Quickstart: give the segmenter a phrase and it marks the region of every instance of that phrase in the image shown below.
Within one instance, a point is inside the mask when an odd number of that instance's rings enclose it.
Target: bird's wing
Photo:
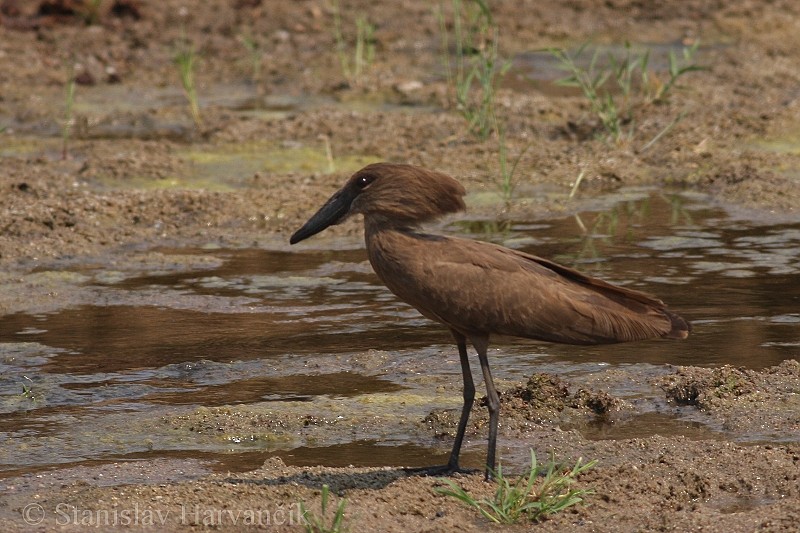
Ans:
[[[688,332],[687,323],[666,309],[661,301],[639,291],[618,287],[541,258],[488,243],[464,239],[447,238],[424,242],[419,248],[415,262],[399,291],[389,284],[391,289],[426,315],[436,319],[463,333],[496,333],[571,344],[597,344],[630,341],[658,337],[685,338]]]

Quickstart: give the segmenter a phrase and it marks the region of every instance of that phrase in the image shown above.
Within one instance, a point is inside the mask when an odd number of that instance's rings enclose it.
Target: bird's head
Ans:
[[[351,215],[360,213],[367,217],[380,218],[383,223],[407,227],[416,225],[444,215],[466,209],[463,199],[466,191],[459,182],[447,175],[415,166],[402,164],[376,163],[367,166],[357,172],[298,230],[291,236],[290,243],[295,244],[320,232],[329,226],[340,223]]]

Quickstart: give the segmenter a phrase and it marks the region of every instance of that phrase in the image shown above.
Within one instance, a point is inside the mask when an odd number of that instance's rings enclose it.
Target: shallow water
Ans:
[[[323,235],[309,245],[283,250],[172,249],[163,254],[216,257],[196,268],[121,270],[96,265],[74,268],[81,289],[92,295],[91,303],[69,304],[48,313],[7,315],[0,324],[0,471],[8,475],[62,465],[175,456],[195,457],[233,469],[251,467],[275,453],[294,464],[367,465],[393,464],[399,452],[410,467],[443,460],[444,454],[432,439],[429,446],[390,424],[316,446],[288,441],[240,440],[176,430],[163,421],[202,406],[242,405],[261,406],[315,404],[321,399],[347,405],[387,404],[387,409],[420,421],[430,409],[457,406],[458,402],[437,405],[433,390],[442,383],[460,384],[458,358],[446,332],[394,298],[373,275],[359,241],[326,241]],[[597,210],[543,222],[470,220],[453,221],[444,231],[497,242],[572,265],[592,275],[656,294],[695,325],[693,335],[685,342],[660,341],[600,347],[571,347],[514,339],[495,339],[490,354],[495,375],[502,380],[520,380],[539,370],[576,378],[622,367],[641,374],[641,382],[615,385],[613,393],[633,400],[652,394],[644,378],[665,371],[664,364],[763,368],[800,355],[800,223],[775,225],[758,224],[736,219],[696,195],[635,190],[598,201]],[[582,427],[587,438],[626,438],[661,433],[713,438],[718,430],[663,414],[646,412],[623,425]]]

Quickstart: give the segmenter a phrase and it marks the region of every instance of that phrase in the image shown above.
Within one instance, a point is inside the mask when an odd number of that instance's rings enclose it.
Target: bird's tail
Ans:
[[[686,339],[691,331],[692,328],[690,323],[676,314],[666,309],[662,309],[662,311],[670,320],[672,328],[669,332],[666,333],[661,337],[675,339]]]

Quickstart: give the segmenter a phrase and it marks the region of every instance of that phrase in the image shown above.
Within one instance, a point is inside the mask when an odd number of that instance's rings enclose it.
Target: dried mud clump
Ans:
[[[720,404],[720,400],[725,401],[754,394],[757,390],[755,380],[757,373],[750,370],[735,368],[727,365],[720,368],[712,369],[696,367],[679,367],[676,373],[659,379],[656,384],[664,390],[668,400],[680,405],[689,405],[696,406],[701,409],[711,409]]]
[[[421,424],[439,438],[445,438],[454,436],[459,418],[459,412],[451,409],[434,409],[422,420]],[[472,424],[468,428],[474,432],[475,428],[475,421],[471,416]],[[474,408],[472,415],[476,415]]]
[[[800,393],[800,362],[793,360],[787,360],[776,366],[762,371],[735,368],[728,365],[714,369],[694,367],[679,367],[675,373],[658,379],[655,384],[664,390],[668,400],[680,405],[692,405],[704,410],[711,410],[729,407],[732,402],[760,402],[768,399],[768,397],[782,394],[788,399]]]
[[[734,368],[728,365],[714,369],[691,367],[679,367],[675,373],[655,380],[654,384],[664,390],[668,401],[681,405],[695,406],[704,414],[721,424],[722,429],[742,438],[751,439],[755,438],[774,439],[796,443],[800,434],[800,361],[786,360],[780,364],[760,371]]]
[[[518,413],[527,413],[526,418],[533,420],[544,418],[571,409],[590,412],[599,415],[604,415],[610,412],[618,410],[622,407],[622,401],[605,392],[580,389],[570,394],[568,383],[558,377],[542,373],[536,373],[529,378],[526,384],[517,386],[501,394],[501,404]]]
[[[584,418],[588,415],[596,415],[603,416],[623,408],[624,402],[603,391],[592,391],[581,389],[571,393],[567,382],[556,376],[543,373],[536,373],[531,376],[525,384],[520,384],[500,393],[501,409],[501,426],[510,429],[522,429],[533,424],[541,425],[561,421],[567,419]],[[438,436],[450,435],[457,426],[460,414],[459,410],[434,410],[422,422]],[[486,408],[486,398],[484,397],[477,402],[470,419],[472,431],[478,432],[483,428],[488,427],[488,412]]]

